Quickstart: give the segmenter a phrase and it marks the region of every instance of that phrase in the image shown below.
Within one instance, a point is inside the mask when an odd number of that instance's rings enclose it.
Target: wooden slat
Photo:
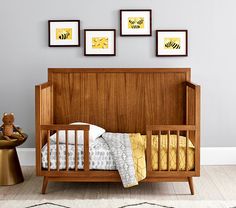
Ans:
[[[78,145],[77,136],[77,132],[75,129],[75,171],[78,171]]]
[[[106,178],[108,181],[108,178],[119,177],[119,175],[118,171],[71,171],[61,170],[60,172],[54,171],[50,170],[52,171],[43,170],[42,172],[42,176],[55,177],[71,177],[75,176],[76,177],[91,177],[89,181],[93,182],[93,178],[96,177]],[[146,178],[157,177],[176,177],[174,178],[183,177],[189,177],[196,176],[196,172],[194,171],[178,171],[180,172],[174,171],[169,171],[171,172],[163,171],[151,171],[150,173],[149,171],[149,176]]]
[[[89,125],[67,125],[55,124],[53,125],[42,125],[40,126],[41,130],[87,130],[88,132],[89,128]]]
[[[42,173],[43,176],[46,175],[50,177],[73,177],[102,177],[119,177],[119,175],[118,171],[114,170],[98,170],[88,171],[78,170],[80,171],[68,170],[70,171],[64,170],[56,171],[50,170],[52,171],[43,170]],[[92,182],[92,178],[91,179]]]
[[[48,68],[48,75],[50,75],[53,73],[190,73],[190,68]]]
[[[189,139],[189,131],[187,131],[186,134],[186,171],[188,171],[188,153]]]
[[[168,131],[167,138],[167,170],[170,171],[170,131]]]
[[[57,130],[56,132],[56,152],[57,150],[56,154],[57,152],[56,157],[57,171],[59,171],[60,164],[59,155],[59,135],[57,134],[59,134]]]
[[[152,131],[160,131],[158,130],[166,131],[170,130],[171,131],[177,131],[175,130],[184,131],[190,130],[192,131],[196,130],[196,126],[194,125],[147,125],[147,130]]]
[[[178,171],[180,172],[174,171],[160,171],[162,172],[156,171],[152,171],[149,175],[149,177],[168,177],[166,176],[171,177],[192,177],[196,175],[195,171]]]
[[[200,86],[197,86],[195,90],[195,122],[197,129],[195,132],[195,162],[195,169],[197,176],[200,176],[200,105],[201,101],[200,94]]]
[[[180,155],[179,148],[179,139],[180,133],[181,132],[177,131],[177,149],[176,156],[177,158],[176,159],[177,171],[179,171],[179,153]]]
[[[69,170],[69,166],[68,161],[69,163],[68,159],[69,161],[68,147],[68,132],[66,129],[66,135],[65,133],[66,137],[66,170],[68,171]]]
[[[151,131],[147,131],[147,142],[146,140],[147,148],[146,152],[147,162],[147,174],[152,171],[152,157],[151,153],[152,137],[152,133]]]
[[[41,117],[42,114],[41,109],[41,86],[39,85],[40,86],[35,86],[35,133],[36,139],[35,143],[36,147],[36,174],[37,176],[41,174],[40,173],[42,169],[42,160],[41,156],[42,142],[42,132],[40,131]]]
[[[84,133],[84,171],[89,171],[89,131],[85,130]]]
[[[161,130],[159,131],[158,140],[158,170],[161,171]]]
[[[51,121],[52,125],[54,122],[54,103],[53,98],[54,100],[53,92],[54,94],[54,88],[52,84],[51,83],[50,90],[50,96],[51,110]]]
[[[98,177],[94,176],[92,181],[90,180],[92,179],[88,176],[82,177],[50,177],[49,180],[55,182],[89,182],[121,182],[120,176],[117,174],[116,176],[112,177]],[[140,182],[140,183],[145,182],[184,182],[188,181],[186,177],[174,178],[176,177],[154,177],[152,178],[147,178],[141,181]]]
[[[43,145],[47,144],[47,131],[41,131],[40,125],[43,124],[51,124],[52,120],[52,93],[51,95],[52,84],[50,83],[44,83],[44,84],[36,86],[35,89],[35,110],[36,138],[36,175],[40,175],[42,168],[42,163],[41,152]]]
[[[189,90],[187,86],[185,87],[186,93],[186,125],[190,124],[189,123]]]
[[[48,167],[48,171],[50,171],[50,132],[48,129],[47,134],[47,157]]]

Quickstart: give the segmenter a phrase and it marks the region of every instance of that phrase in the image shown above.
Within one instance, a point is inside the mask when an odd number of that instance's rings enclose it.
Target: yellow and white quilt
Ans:
[[[121,177],[124,187],[128,188],[133,186],[138,185],[138,182],[146,178],[146,161],[145,157],[146,147],[146,142],[147,136],[139,133],[130,134],[118,133],[104,133],[102,136],[105,140],[109,147],[118,171]],[[167,152],[168,146],[167,139],[167,135],[161,135],[160,150],[160,164],[158,164],[158,157],[159,153],[158,146],[158,139],[159,139],[157,135],[152,135],[152,170],[158,170],[159,166],[162,171],[167,170]],[[170,135],[170,151],[169,164],[172,171],[177,169],[177,135]],[[186,170],[186,137],[180,136],[179,139],[179,170]],[[194,169],[194,146],[190,140],[188,142],[188,170]]]
[[[104,133],[102,136],[108,145],[116,165],[116,167],[118,171],[122,181],[124,187],[126,188],[138,185],[138,182],[146,177],[146,173],[144,170],[143,174],[141,170],[139,167],[139,162],[145,170],[146,169],[145,160],[145,146],[143,142],[143,140],[140,134],[115,133]],[[137,155],[141,156],[140,158],[136,158]]]

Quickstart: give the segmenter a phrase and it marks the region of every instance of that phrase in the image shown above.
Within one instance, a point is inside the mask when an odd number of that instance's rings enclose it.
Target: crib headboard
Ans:
[[[138,132],[145,133],[147,124],[185,124],[186,120],[186,98],[185,81],[190,81],[190,68],[166,68],[162,69],[158,68],[72,68],[50,68],[48,71],[48,80],[53,83],[54,92],[53,97],[54,114],[53,118],[54,124],[63,124],[80,121],[96,124],[104,128],[108,131],[115,132]]]

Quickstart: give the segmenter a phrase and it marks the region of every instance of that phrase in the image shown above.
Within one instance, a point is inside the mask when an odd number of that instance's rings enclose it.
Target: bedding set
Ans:
[[[105,132],[105,130],[97,126],[89,124],[90,125],[89,138],[89,147],[90,169],[97,170],[118,170],[124,187],[131,187],[139,184],[138,182],[146,178],[146,164],[145,153],[147,136],[139,133],[134,133],[130,134],[126,133],[115,133]],[[167,135],[161,135],[161,141],[160,150],[158,150],[158,142],[159,138],[158,135],[152,135],[152,170],[158,170],[159,166],[161,170],[167,170],[167,152],[168,146],[167,139]],[[75,135],[74,131],[68,131],[68,161],[69,169],[75,169]],[[65,131],[59,131],[59,169],[62,170],[66,168],[66,152]],[[180,136],[179,139],[179,170],[185,170],[186,166],[186,137]],[[176,170],[177,136],[175,135],[170,135],[170,170]],[[50,138],[50,169],[55,170],[57,167],[57,160],[56,162],[57,155],[56,136],[54,133]],[[83,169],[84,152],[83,137],[83,133],[79,130],[77,134],[78,146],[78,155],[77,159],[78,163],[78,169]],[[189,139],[188,158],[188,170],[194,169],[194,146]],[[43,147],[41,152],[42,156],[42,168],[48,168],[47,157],[47,143]],[[160,151],[160,164],[158,162],[158,151]],[[77,123],[72,123],[72,125],[87,124],[79,122]]]

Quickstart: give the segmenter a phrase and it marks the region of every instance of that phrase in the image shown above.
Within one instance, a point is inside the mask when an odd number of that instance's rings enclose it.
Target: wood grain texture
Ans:
[[[43,145],[47,142],[47,131],[41,131],[40,126],[42,124],[52,124],[53,122],[53,85],[49,82],[39,85],[35,86],[35,119],[36,139],[36,161],[37,167],[36,171],[37,175],[39,175],[41,170],[41,149]]]
[[[194,189],[193,182],[193,178],[192,177],[188,177],[188,181],[190,189],[192,195],[194,195]]]
[[[48,167],[48,171],[50,171],[50,132],[48,129],[47,134],[47,155]]]
[[[201,101],[200,94],[201,94],[200,90],[200,86],[190,82],[191,81],[186,81],[186,120],[188,125],[194,124],[196,127],[196,131],[190,131],[189,133],[189,137],[191,141],[194,145],[197,150],[200,149],[200,107]],[[195,170],[197,174],[197,176],[200,176],[200,151],[196,151],[195,154]]]
[[[94,68],[86,69],[80,69],[69,68],[65,69],[48,69],[48,82],[36,87],[36,159],[37,175],[44,176],[46,181],[42,187],[45,193],[46,189],[46,182],[53,181],[100,182],[116,182],[120,181],[120,177],[117,171],[99,171],[89,170],[89,125],[68,125],[68,123],[78,121],[96,124],[112,132],[124,132],[133,133],[138,132],[148,135],[147,150],[147,177],[143,182],[172,181],[189,181],[188,178],[200,175],[200,86],[194,84],[190,82],[190,68],[171,68],[167,69],[151,68],[130,68],[98,69]],[[84,170],[79,170],[76,168],[73,170],[68,169],[68,157],[67,160],[66,170],[58,170],[42,169],[41,164],[41,149],[45,142],[45,134],[49,131],[57,130],[80,130],[84,131]],[[169,159],[170,147],[168,142],[168,171],[153,171],[151,165],[152,160],[151,155],[151,135],[156,132],[159,136],[167,132],[169,140],[170,135],[174,132],[178,135],[189,135],[195,146],[195,170],[178,171],[170,171],[169,166]],[[160,150],[160,139],[158,146]],[[65,145],[68,147],[68,140]],[[160,163],[160,153],[158,162]]]
[[[70,170],[69,169],[69,158],[68,145],[68,130],[66,130],[65,134],[66,132],[65,136],[66,134],[66,171]]]
[[[56,135],[56,157],[57,171],[61,170],[59,169],[60,165],[59,154],[59,134],[57,130]],[[77,143],[76,146],[77,148]]]
[[[187,72],[182,72],[171,70],[169,72],[147,69],[151,72],[144,72],[140,69],[134,73],[134,69],[126,70],[116,69],[114,74],[110,68],[110,72],[97,71],[89,69],[89,72],[69,70],[67,68],[68,73],[63,70],[61,72],[54,72],[55,70],[49,70],[49,80],[53,83],[54,89],[54,122],[60,124],[65,124],[77,121],[92,123],[100,126],[111,132],[140,132],[144,134],[146,130],[146,124],[185,124],[185,82],[187,78]]]
[[[89,133],[86,129],[86,131],[84,131],[84,171],[89,171]]]
[[[168,131],[167,136],[167,170],[170,171],[170,131]]]
[[[161,171],[161,164],[160,166],[161,162],[161,150],[160,152],[161,148],[161,130],[159,130],[158,137],[159,135],[158,144],[158,151],[159,149],[158,154],[158,171]]]
[[[41,193],[44,194],[46,193],[46,191],[48,183],[48,177],[44,177],[43,182],[42,190]]]
[[[78,154],[78,144],[77,131],[75,131],[75,171],[78,171],[78,159],[79,161]]]

